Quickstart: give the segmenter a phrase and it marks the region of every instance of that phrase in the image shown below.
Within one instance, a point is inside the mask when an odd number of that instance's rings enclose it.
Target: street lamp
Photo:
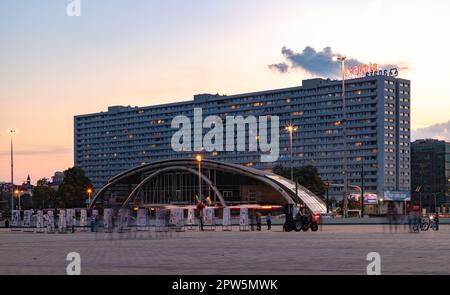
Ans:
[[[21,202],[20,197],[21,199],[21,194],[20,190],[16,189],[15,188],[14,193],[18,200],[18,208],[20,212],[21,209]]]
[[[293,133],[298,129],[297,127],[292,125],[288,125],[285,129],[289,134],[290,140],[290,167],[291,181],[293,181],[294,180],[293,175]]]
[[[19,132],[15,129],[8,129],[7,132],[8,133],[10,134],[10,148],[11,166],[11,217],[12,215],[12,210],[14,210],[14,168],[13,145],[13,135]]]
[[[89,201],[87,208],[89,208],[91,204],[91,197],[93,190],[92,188],[88,188],[86,191],[88,195]]]
[[[202,198],[202,194],[201,179],[201,168],[202,156],[199,154],[197,154],[195,158],[198,163],[198,181],[199,199],[201,202]]]
[[[342,86],[342,108],[343,118],[342,122],[343,126],[343,147],[344,151],[343,158],[343,169],[344,183],[343,202],[343,206],[344,216],[347,217],[348,211],[348,197],[347,199],[348,191],[348,187],[347,154],[347,133],[346,110],[346,100],[345,95],[346,97],[345,80],[346,77],[345,72],[345,62],[348,58],[345,56],[337,56],[336,60],[341,62]]]

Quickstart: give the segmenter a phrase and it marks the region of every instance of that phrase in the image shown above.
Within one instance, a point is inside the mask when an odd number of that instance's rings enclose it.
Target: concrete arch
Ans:
[[[139,183],[130,194],[122,206],[122,207],[126,207],[130,201],[140,188],[141,188],[153,178],[157,176],[162,173],[170,171],[186,171],[196,175],[197,177],[199,174],[197,170],[181,166],[171,166],[169,167],[163,168],[154,172]],[[211,180],[201,173],[200,174],[200,175],[201,179],[209,185],[221,202],[222,206],[226,208],[226,203],[222,195],[215,185],[211,182]]]
[[[308,207],[314,212],[321,213],[326,213],[326,205],[319,197],[304,187],[290,180],[270,172],[255,169],[250,167],[207,159],[202,159],[202,167],[219,171],[232,173],[245,176],[259,181],[266,184],[274,189],[284,198],[287,203],[292,204],[304,203]],[[126,183],[128,179],[134,178],[134,184],[140,185],[143,180],[135,180],[143,173],[156,173],[160,170],[169,171],[163,169],[173,169],[170,167],[183,167],[194,171],[197,163],[194,159],[190,158],[170,159],[153,162],[130,169],[111,178],[95,195],[89,207],[92,208],[99,198],[103,196],[107,190],[117,184]],[[209,179],[201,178],[206,182],[217,188]],[[222,196],[221,203],[225,203]],[[215,191],[218,196],[222,194]],[[199,173],[195,172],[196,176]],[[127,198],[130,197],[130,193]]]

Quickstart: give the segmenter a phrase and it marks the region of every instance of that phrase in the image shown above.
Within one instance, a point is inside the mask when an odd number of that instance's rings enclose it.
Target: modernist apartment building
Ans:
[[[441,207],[448,208],[450,204],[450,143],[443,141],[432,139],[414,141],[411,146],[412,161],[411,159],[412,187],[411,185],[413,200],[417,203],[421,203],[424,208],[434,211],[435,207]]]
[[[202,152],[205,158],[245,165],[260,169],[271,169],[277,165],[290,166],[289,134],[285,132],[285,126],[291,124],[299,128],[293,135],[293,157],[295,166],[313,165],[317,167],[322,178],[336,184],[343,184],[343,118],[342,81],[325,79],[304,80],[301,86],[227,96],[206,94],[195,95],[193,100],[146,107],[112,106],[105,112],[74,116],[74,136],[75,164],[84,170],[97,188],[111,177],[132,167],[161,159],[194,157],[195,152],[174,152],[171,146],[171,139],[177,129],[171,129],[171,121],[175,116],[184,115],[192,118],[194,108],[203,108],[203,117],[217,115],[224,119],[228,116],[280,116],[280,156],[277,162],[262,163],[259,152]],[[350,184],[359,185],[364,179],[364,192],[378,194],[380,199],[388,192],[410,192],[410,81],[386,76],[372,76],[346,80],[347,150],[348,179]],[[342,188],[336,187],[329,192],[336,197],[342,197]]]

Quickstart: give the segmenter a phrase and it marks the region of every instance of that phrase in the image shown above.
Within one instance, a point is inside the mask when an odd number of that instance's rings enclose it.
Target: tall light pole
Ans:
[[[290,141],[290,171],[291,181],[294,181],[293,172],[293,134],[296,130],[297,132],[297,127],[292,125],[289,125],[285,128],[288,133],[289,133]]]
[[[17,131],[19,130],[12,129],[8,129],[7,131],[10,135],[10,145],[11,169],[11,218],[12,216],[12,210],[14,210],[14,161],[13,150],[14,152],[13,145],[13,135],[19,132]]]
[[[91,204],[91,197],[93,190],[92,188],[88,188],[86,191],[88,194],[88,198],[89,202],[88,203],[87,208],[89,208]]]
[[[14,192],[18,200],[18,210],[21,211],[21,199],[20,201],[21,196],[21,192],[17,189],[15,189]]]
[[[348,187],[347,154],[347,138],[346,105],[346,100],[345,77],[346,79],[345,70],[345,62],[347,58],[346,56],[339,56],[336,60],[341,61],[342,81],[342,106],[343,118],[342,122],[343,126],[343,147],[344,151],[343,156],[343,177],[344,182],[343,203],[343,209],[344,217],[347,217],[348,213]]]
[[[202,156],[199,154],[197,154],[195,158],[198,163],[198,186],[199,196],[199,200],[202,201],[202,195],[201,178],[201,168]]]

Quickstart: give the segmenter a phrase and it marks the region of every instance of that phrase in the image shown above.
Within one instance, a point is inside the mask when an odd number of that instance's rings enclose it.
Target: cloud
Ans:
[[[68,147],[54,147],[42,146],[22,144],[18,144],[18,148],[14,150],[14,155],[30,156],[39,155],[66,155],[71,153],[72,152],[72,148]],[[0,150],[0,156],[9,156],[10,154],[10,150]]]
[[[310,73],[317,76],[335,78],[340,77],[341,73],[341,62],[336,60],[336,57],[343,55],[341,54],[333,52],[332,47],[326,47],[321,51],[317,51],[313,48],[307,45],[301,53],[285,47],[282,48],[281,52],[286,61],[283,62],[269,65],[268,67],[272,70],[282,73],[288,73],[290,69],[301,68]],[[365,63],[354,58],[348,58],[345,64],[349,67],[353,67],[359,65],[364,65]],[[405,65],[400,66],[389,64],[391,65],[379,65],[383,68],[389,68],[396,67],[400,69],[408,69]]]
[[[271,69],[275,71],[277,71],[281,73],[287,73],[289,69],[289,65],[287,63],[283,62],[282,63],[274,64],[267,66]]]
[[[429,138],[442,140],[449,141],[450,143],[450,121],[448,121],[448,122],[436,124],[428,127],[423,128],[419,128],[415,130],[412,131],[412,138],[413,140],[422,139],[427,139]]]

